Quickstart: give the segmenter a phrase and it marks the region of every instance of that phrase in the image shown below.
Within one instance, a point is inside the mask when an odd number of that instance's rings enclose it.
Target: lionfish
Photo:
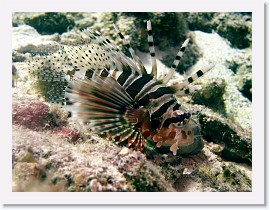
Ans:
[[[207,66],[186,77],[184,81],[178,85],[169,85],[168,83],[173,76],[190,39],[185,40],[175,58],[168,73],[162,77],[158,78],[157,66],[154,43],[152,34],[151,21],[147,21],[148,42],[152,65],[151,73],[147,73],[146,69],[140,59],[117,27],[113,25],[121,39],[123,44],[129,51],[131,57],[127,56],[115,45],[108,39],[104,37],[99,33],[88,28],[82,31],[84,38],[83,44],[79,46],[73,46],[61,45],[61,49],[58,52],[51,55],[50,59],[35,66],[39,71],[34,72],[42,80],[55,82],[55,91],[58,94],[51,94],[51,100],[58,101],[58,96],[62,94],[66,109],[71,112],[73,119],[79,120],[87,123],[87,125],[94,132],[101,135],[105,135],[116,143],[127,142],[126,146],[138,150],[143,150],[147,139],[156,142],[156,147],[169,146],[174,155],[179,154],[195,154],[203,148],[203,142],[201,138],[199,124],[193,115],[177,102],[176,97],[194,92],[196,88],[188,87],[191,83],[203,75],[213,67],[213,63]],[[50,74],[48,74],[48,67],[49,62]],[[43,67],[43,71],[39,70]]]

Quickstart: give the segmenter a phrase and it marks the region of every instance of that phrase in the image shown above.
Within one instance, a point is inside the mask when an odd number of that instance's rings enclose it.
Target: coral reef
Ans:
[[[131,150],[127,148],[122,149],[97,137],[89,136],[87,141],[76,145],[68,143],[68,141],[59,137],[58,133],[29,131],[14,125],[13,130],[13,191],[74,191],[78,192],[82,191],[86,192],[91,191],[152,191],[175,191],[173,187],[166,181],[163,175],[159,172],[159,168],[148,161],[142,153]]]
[[[68,127],[63,127],[65,128],[61,128],[53,132],[53,134],[54,134],[68,140],[69,142],[76,143],[78,141],[79,137],[80,137],[79,132],[77,129]]]
[[[215,154],[219,149],[220,151],[220,146],[212,143],[206,144],[201,154],[194,157],[188,158],[182,158],[182,165],[184,169],[182,177],[176,182],[174,186],[177,191],[184,192],[188,191],[189,192],[199,191],[208,192],[229,192],[233,191],[238,192],[249,192],[251,189],[251,175],[247,172],[251,169],[247,169],[250,167],[245,165],[240,165],[229,162],[225,162],[221,160],[219,156]]]
[[[80,192],[117,191],[128,192],[132,191],[201,192],[250,192],[252,188],[251,170],[252,158],[252,127],[251,123],[252,105],[251,21],[251,14],[233,13],[46,13],[14,13],[12,19],[13,23],[12,34],[13,65],[17,69],[16,74],[17,83],[13,89],[13,104],[12,117],[13,121],[12,144],[13,191],[58,191]],[[108,141],[104,138],[93,135],[85,125],[69,120],[70,115],[61,106],[44,102],[52,94],[55,83],[38,81],[29,74],[29,64],[27,60],[33,61],[56,51],[57,42],[68,45],[73,45],[82,39],[78,29],[90,26],[107,36],[128,54],[127,50],[122,45],[117,33],[113,30],[112,23],[116,24],[138,52],[146,66],[149,66],[148,55],[142,52],[148,51],[145,24],[146,19],[151,19],[158,57],[158,68],[165,72],[169,70],[161,61],[169,65],[174,58],[176,52],[185,38],[190,37],[190,42],[178,72],[182,72],[190,67],[190,72],[197,70],[211,62],[215,62],[216,66],[195,84],[202,88],[192,95],[179,98],[181,104],[189,106],[191,111],[198,110],[198,118],[205,145],[201,152],[195,155],[184,155],[174,156],[167,152],[166,148],[156,149],[154,142],[148,141],[145,149],[141,152],[133,151],[127,148],[118,146]],[[51,15],[46,29],[37,29],[25,24],[34,17],[39,17],[39,21],[47,15]],[[182,75],[176,74],[174,80],[180,80]],[[59,24],[58,20],[64,21],[63,27]],[[44,35],[44,33],[60,33],[52,35]],[[243,37],[241,40],[235,38]]]
[[[185,13],[186,18],[189,29],[194,31],[195,30],[199,30],[204,32],[211,33],[213,29],[212,19],[216,14],[217,13],[212,13],[196,12],[192,12],[190,13]]]

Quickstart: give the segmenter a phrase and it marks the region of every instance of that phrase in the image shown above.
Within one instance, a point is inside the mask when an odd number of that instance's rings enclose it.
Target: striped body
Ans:
[[[160,81],[154,79],[152,75],[146,73],[140,74],[133,74],[129,66],[125,66],[125,71],[120,71],[116,69],[111,70],[107,71],[100,71],[100,76],[105,77],[110,76],[116,80],[123,88],[136,102],[136,107],[144,107],[148,110],[151,117],[150,126],[152,128],[157,128],[157,122],[162,120],[163,116],[166,117],[167,112],[173,110],[177,110],[181,106],[177,102],[174,96],[175,90],[167,86]],[[92,79],[93,73],[89,78],[87,79]]]
[[[182,154],[186,154],[198,152],[202,147],[202,141],[200,137],[200,130],[195,118],[178,103],[175,97],[195,91],[197,89],[188,87],[188,85],[201,76],[214,66],[210,65],[198,71],[193,75],[189,76],[184,82],[176,86],[170,86],[167,84],[172,77],[188,43],[188,39],[184,42],[176,56],[169,73],[162,78],[157,79],[157,65],[155,57],[155,51],[151,25],[150,21],[147,22],[148,40],[152,64],[152,70],[149,75],[139,58],[116,26],[115,29],[121,38],[124,44],[129,50],[131,58],[125,55],[114,45],[109,40],[98,33],[87,29],[82,32],[89,38],[80,46],[61,46],[61,51],[57,52],[59,56],[50,56],[58,61],[50,59],[53,69],[58,71],[60,62],[62,67],[59,74],[65,73],[65,80],[62,75],[59,80],[65,82],[69,79],[67,87],[64,92],[67,110],[71,112],[74,119],[88,123],[89,128],[96,133],[101,134],[105,134],[117,143],[128,141],[127,146],[135,149],[142,150],[146,140],[152,140],[156,143],[157,147],[164,146],[169,146],[174,155],[178,153]],[[48,80],[48,74],[37,72],[36,74],[44,80]]]

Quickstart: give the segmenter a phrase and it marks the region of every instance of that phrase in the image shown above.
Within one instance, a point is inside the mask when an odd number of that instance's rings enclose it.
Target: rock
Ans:
[[[52,12],[48,12],[43,14],[42,13],[32,17],[26,17],[24,20],[25,24],[29,25],[35,28],[39,33],[44,34],[52,34],[57,33],[61,34],[73,28],[75,24],[74,19],[70,17],[67,17],[65,14],[61,13]]]
[[[183,175],[176,181],[174,186],[177,191],[184,192],[251,192],[252,190],[251,176],[248,175],[251,170],[251,167],[243,167],[231,162],[227,162],[223,160],[217,155],[211,152],[211,147],[216,146],[211,143],[206,142],[204,148],[200,154],[189,157],[182,158],[182,166],[184,169]]]
[[[63,33],[61,36],[61,44],[68,45],[77,45],[78,42],[79,44],[82,39],[82,36],[80,31],[75,29],[74,29],[68,32]]]
[[[67,191],[133,191],[174,191],[172,185],[166,181],[164,177],[159,171],[158,166],[154,165],[148,161],[142,153],[129,150],[124,153],[119,153],[119,147],[99,138],[94,144],[90,139],[85,142],[74,145],[60,139],[57,135],[41,132],[29,131],[14,125],[13,128],[13,143],[14,165],[18,165],[19,155],[25,152],[30,145],[32,152],[35,156],[37,161],[36,166],[40,165],[44,164],[44,158],[50,160],[50,167],[44,167],[46,177],[44,177],[43,186],[44,190],[49,191],[54,191],[58,190]],[[18,191],[27,191],[29,186],[23,179],[14,178],[14,188]],[[32,173],[24,173],[25,169],[17,166],[14,170],[18,175],[23,173],[26,180],[32,180]],[[39,185],[39,180],[32,183]],[[32,187],[35,188],[40,189],[36,186]],[[31,165],[34,169],[35,166]]]
[[[187,20],[188,26],[190,30],[200,30],[204,32],[210,33],[213,31],[217,32],[221,36],[225,38],[230,42],[232,47],[242,49],[246,48],[251,47],[252,40],[251,36],[252,28],[252,17],[250,13],[211,13],[193,12],[191,13],[187,13]]]
[[[26,152],[22,155],[18,161],[21,162],[34,163],[38,162],[37,161],[29,151]]]
[[[224,79],[218,79],[220,78],[216,79],[213,79],[209,81],[208,80],[206,84],[203,84],[204,88],[200,90],[199,90],[192,95],[192,99],[194,103],[203,105],[207,107],[208,107],[216,112],[226,115],[226,113],[224,101],[223,96],[225,92],[226,83]]]
[[[201,12],[191,12],[189,13],[185,13],[186,19],[189,29],[193,31],[195,30],[199,30],[204,32],[211,33],[214,28],[213,27],[212,19],[216,14],[217,13]]]
[[[214,27],[218,34],[225,38],[229,40],[232,46],[233,47],[241,49],[251,47],[252,39],[251,35],[252,29],[252,17],[248,15],[244,15],[232,13],[220,13],[212,20]]]
[[[247,98],[251,101],[252,101],[252,53],[251,49],[249,50],[246,51],[246,52],[233,57],[234,58],[229,58],[227,61],[228,68],[232,70],[235,74],[235,76],[238,80],[237,87],[239,91],[243,94],[243,96]]]
[[[47,122],[49,115],[49,106],[39,101],[32,101],[28,103],[30,104],[25,105],[21,104],[14,104],[13,107],[13,113],[12,120],[13,118],[13,123],[24,127],[27,128],[35,130],[42,130]]]
[[[12,175],[13,183],[13,191],[27,192],[28,191],[39,191],[42,187],[37,184],[41,183],[45,178],[46,180],[46,173],[43,168],[42,168],[37,164],[35,163],[22,162],[15,164],[13,171],[13,177]]]
[[[53,132],[56,135],[60,136],[60,137],[65,139],[69,141],[69,142],[76,143],[79,139],[80,138],[79,131],[75,128],[67,127],[63,127],[65,128],[61,128]]]
[[[15,65],[13,63],[12,65],[12,87],[13,87],[17,86],[18,72],[18,71]]]
[[[26,60],[27,58],[27,56],[25,54],[17,52],[18,51],[14,50],[12,52],[12,62],[22,62]]]
[[[26,25],[22,25],[22,26],[12,28],[12,49],[17,51],[19,53],[24,53],[29,52],[34,54],[37,53],[48,53],[54,51],[58,49],[55,40],[57,39],[57,35],[49,36],[41,36],[35,29],[31,27]]]
[[[85,28],[91,27],[96,23],[97,19],[96,14],[94,13],[79,13],[81,14],[74,17],[75,19],[75,23],[76,27],[80,30],[87,29]]]
[[[201,126],[202,131],[206,140],[214,142],[223,145],[224,149],[221,152],[221,156],[228,159],[232,161],[243,162],[252,162],[252,135],[251,131],[242,128],[236,125],[229,120],[207,109],[205,109],[199,114],[199,119]]]
[[[90,188],[92,192],[97,192],[102,190],[101,184],[96,180],[98,179],[94,179],[90,181]]]
[[[242,127],[247,130],[251,130],[252,124],[252,105],[250,100],[244,96],[239,90],[239,82],[245,73],[239,74],[235,74],[228,66],[228,61],[236,59],[239,60],[249,54],[250,49],[244,49],[242,50],[231,48],[228,42],[227,42],[216,33],[208,34],[203,32],[197,31],[193,33],[194,39],[200,50],[203,56],[200,59],[192,68],[190,72],[195,71],[205,66],[209,65],[210,62],[215,63],[215,67],[200,79],[196,81],[196,84],[201,84],[203,93],[208,91],[206,89],[204,92],[205,84],[208,86],[209,81],[215,82],[217,85],[221,79],[222,79],[226,85],[224,91],[219,93],[223,93],[222,98],[224,102],[224,106],[225,116],[236,124]],[[248,69],[245,71],[247,75],[252,75],[246,72],[250,71],[249,70]],[[243,61],[244,64],[247,61]]]
[[[68,121],[69,113],[65,110],[64,110],[62,106],[58,104],[51,104],[50,107],[50,113],[52,121],[53,122],[55,126],[60,127],[64,127],[68,125]]]

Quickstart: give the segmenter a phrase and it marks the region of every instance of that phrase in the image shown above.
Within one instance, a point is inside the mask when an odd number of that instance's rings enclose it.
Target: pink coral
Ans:
[[[39,101],[29,101],[31,102],[26,105],[22,104],[13,104],[13,123],[16,124],[20,125],[27,128],[35,130],[39,130],[43,128],[48,120],[49,106]]]
[[[74,128],[68,127],[64,127],[66,128],[61,128],[53,132],[55,134],[63,138],[68,140],[73,143],[77,142],[80,137],[78,130]]]

